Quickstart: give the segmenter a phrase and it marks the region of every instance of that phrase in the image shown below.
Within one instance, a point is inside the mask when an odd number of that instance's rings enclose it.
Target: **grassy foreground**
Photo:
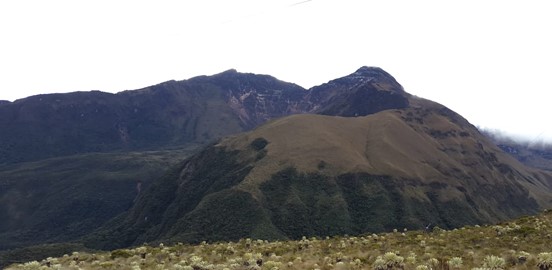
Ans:
[[[393,232],[352,237],[348,236],[319,238],[313,237],[295,241],[281,241],[271,242],[260,240],[245,239],[235,242],[189,245],[185,244],[145,246],[97,253],[74,252],[59,258],[48,258],[43,260],[14,265],[6,269],[187,269],[191,270],[214,269],[389,269],[539,269],[552,269],[552,210],[548,210],[537,216],[523,217],[514,221],[493,225],[473,226],[447,231],[435,227],[431,232],[395,230]]]

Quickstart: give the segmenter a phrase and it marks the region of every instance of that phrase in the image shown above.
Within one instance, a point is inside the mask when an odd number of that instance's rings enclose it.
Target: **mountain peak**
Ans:
[[[215,76],[218,75],[234,75],[240,73],[237,70],[232,68],[233,69],[229,69],[224,71],[217,74],[215,74]]]
[[[349,76],[356,77],[360,77],[367,78],[365,77],[374,78],[381,78],[381,77],[389,79],[395,80],[391,75],[381,68],[380,67],[368,66],[362,66]]]
[[[231,74],[238,73],[238,71],[236,69],[233,68],[229,69],[221,73],[226,73]]]
[[[376,71],[378,72],[382,72],[383,70],[382,68],[374,66],[363,66],[358,69],[357,69],[355,73],[368,73]]]

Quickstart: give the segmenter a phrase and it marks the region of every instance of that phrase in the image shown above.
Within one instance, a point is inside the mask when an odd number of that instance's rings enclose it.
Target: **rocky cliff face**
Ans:
[[[342,116],[361,116],[366,115],[380,111],[385,108],[403,108],[408,105],[407,94],[399,83],[389,74],[380,68],[370,67],[362,67],[355,72],[347,76],[333,80],[319,86],[313,87],[306,96],[306,100],[310,101],[309,112],[314,112],[331,115],[338,114]]]
[[[220,89],[223,94],[224,104],[231,109],[234,115],[238,117],[241,125],[244,129],[251,129],[271,119],[292,114],[305,112],[305,103],[302,99],[307,91],[301,87],[296,85],[280,81],[273,77],[265,75],[246,74],[240,73],[234,70],[230,70],[213,76],[204,76],[191,79],[190,82],[196,84],[211,84]]]

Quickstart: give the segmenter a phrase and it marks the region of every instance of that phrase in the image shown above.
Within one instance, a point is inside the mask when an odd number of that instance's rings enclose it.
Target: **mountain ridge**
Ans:
[[[62,239],[84,241],[89,247],[116,248],[149,241],[189,241],[233,239],[250,236],[270,239],[295,238],[304,235],[356,234],[367,231],[382,231],[398,226],[417,228],[427,222],[449,227],[485,222],[492,222],[534,212],[549,204],[550,174],[527,168],[505,154],[480,134],[468,121],[444,106],[408,94],[393,76],[379,68],[362,67],[353,73],[307,90],[297,85],[281,81],[269,75],[259,75],[231,70],[210,76],[200,76],[182,81],[169,81],[141,89],[111,94],[98,91],[35,96],[0,106],[0,125],[4,130],[0,135],[0,169],[21,165],[20,171],[31,175],[25,183],[30,193],[40,186],[40,177],[32,175],[33,163],[73,155],[78,159],[92,152],[100,154],[100,164],[110,165],[114,155],[152,150],[167,150],[152,165],[153,170],[162,166],[171,166],[166,172],[150,172],[158,179],[144,178],[144,189],[138,197],[134,197],[135,171],[123,167],[118,173],[124,181],[124,192],[110,192],[104,200],[133,206],[109,213],[109,219],[89,212],[80,227],[89,229],[102,225],[100,229],[82,239],[77,238],[91,232],[79,231]],[[68,196],[67,203],[78,202],[80,193],[92,181],[89,176],[74,174],[74,179],[58,178],[56,170],[64,167],[55,164],[50,181],[63,181],[67,185],[52,191],[79,190],[74,197]],[[26,232],[9,231],[4,236],[16,246],[18,234],[30,241],[34,229]],[[178,151],[203,145],[209,146],[182,162],[189,152],[180,155]],[[10,192],[20,192],[20,187],[11,186],[0,192],[0,201]],[[113,181],[113,174],[100,175],[95,181]],[[62,238],[56,235],[39,240],[47,242]],[[50,225],[57,220],[46,217],[40,221]],[[55,223],[57,229],[75,223]],[[134,162],[150,164],[146,157]],[[476,195],[476,191],[484,192],[486,199]],[[0,214],[9,212],[5,209],[0,204]],[[6,179],[0,179],[0,186],[5,186]],[[482,166],[477,171],[469,166]],[[276,136],[285,131],[286,137]]]
[[[153,241],[173,242],[228,241],[247,237],[263,239],[294,239],[304,236],[342,235],[384,231],[402,227],[421,229],[429,223],[445,228],[496,222],[537,212],[552,205],[552,175],[538,170],[528,168],[493,144],[465,119],[444,106],[430,101],[408,95],[408,107],[382,110],[363,116],[349,117],[330,115],[298,114],[272,120],[251,131],[226,138],[185,161],[170,174],[156,182],[155,187],[144,193],[136,205],[112,224],[89,236],[84,242],[89,247],[111,249]]]
[[[249,130],[271,119],[298,113],[316,113],[338,115],[365,115],[380,110],[376,105],[385,104],[390,108],[407,106],[407,101],[399,94],[393,92],[387,93],[382,90],[395,88],[400,85],[388,74],[381,69],[364,67],[352,74],[308,90],[294,84],[281,81],[271,76],[227,71],[210,76],[198,76],[184,81],[169,81],[137,90],[128,90],[114,94],[97,91],[36,95],[0,106],[0,124],[5,130],[0,136],[0,164],[39,160],[45,158],[91,152],[103,152],[149,150],[192,144],[204,144],[221,137]],[[370,77],[363,85],[348,85],[346,79],[358,80]],[[365,106],[357,100],[375,100],[371,106]],[[337,91],[327,92],[337,86]],[[376,102],[379,98],[385,102]],[[349,91],[344,96],[342,91]]]
[[[541,141],[526,141],[512,138],[498,131],[482,130],[482,133],[492,140],[493,142],[505,152],[509,154],[528,166],[549,171],[552,171],[552,144]]]
[[[285,115],[326,110],[332,103],[329,98],[319,102],[305,95],[319,91],[308,91],[297,85],[281,81],[271,76],[237,72],[231,70],[210,76],[200,76],[182,81],[169,81],[137,90],[125,91],[115,94],[96,91],[38,95],[0,105],[0,188],[0,212],[1,220],[23,222],[26,226],[15,226],[8,221],[0,224],[5,230],[0,236],[7,245],[0,248],[9,248],[63,240],[72,240],[126,210],[122,205],[133,205],[137,171],[120,157],[125,155],[137,157],[134,163],[145,165],[143,172],[152,176],[140,178],[144,190],[163,172],[153,173],[151,169],[178,162],[203,145],[214,142],[219,138],[251,129],[265,122]],[[354,73],[331,83],[348,91],[348,96],[338,100],[345,103],[352,99],[358,99],[357,93],[378,91],[368,86],[348,85],[348,81],[363,79]],[[118,174],[121,181],[113,184],[127,187],[106,192],[99,198],[89,197],[98,190],[88,182],[106,183],[116,180]],[[80,173],[78,168],[68,168],[62,163],[79,164],[84,172],[91,168],[98,168],[98,173]],[[70,205],[81,205],[80,209],[86,209],[82,221],[71,210]],[[395,80],[379,69],[369,76],[382,76],[381,81]],[[66,194],[69,189],[75,194],[67,194],[64,202],[43,194]],[[45,233],[40,237],[30,237],[38,229],[47,229],[52,223],[51,233]],[[151,160],[148,154],[142,154],[157,150],[161,159],[173,159],[160,162],[158,158]],[[362,106],[344,108],[337,114],[363,110]],[[25,198],[13,200],[13,194],[26,194]],[[112,173],[110,167],[118,167],[120,171]],[[44,208],[33,207],[39,200]],[[366,73],[371,67],[359,70]],[[56,185],[43,185],[46,183],[59,183]],[[57,217],[67,215],[62,221]],[[39,224],[51,224],[43,228]],[[332,97],[340,96],[334,91]],[[36,164],[42,164],[39,171]]]

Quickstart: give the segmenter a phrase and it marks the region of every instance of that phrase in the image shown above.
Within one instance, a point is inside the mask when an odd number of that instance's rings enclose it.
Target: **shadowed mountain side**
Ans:
[[[89,233],[107,221],[130,208],[139,193],[146,189],[153,180],[162,176],[165,170],[190,154],[191,150],[175,150],[169,151],[87,154],[68,157],[55,158],[34,162],[29,162],[0,167],[0,250],[45,243],[70,241]]]
[[[404,91],[401,85],[391,75],[380,68],[374,67],[362,67],[355,72],[347,76],[330,81],[328,83],[313,87],[306,95],[306,99],[310,101],[311,106],[307,111],[311,113],[339,116],[362,116],[372,114],[383,110],[403,108],[407,107],[409,102],[408,97],[411,95]]]
[[[509,143],[497,143],[498,146],[505,152],[513,156],[521,162],[529,166],[540,169],[546,170],[552,172],[552,147],[540,148],[535,148],[522,144],[514,142]]]
[[[368,116],[351,118],[317,115],[294,115],[272,121],[250,132],[223,140],[191,158],[167,175],[154,183],[131,210],[86,239],[86,244],[91,247],[111,249],[144,242],[159,241],[189,242],[231,240],[247,237],[266,239],[296,238],[313,235],[355,234],[388,230],[395,228],[422,228],[429,223],[448,228],[471,224],[494,222],[537,212],[540,208],[552,206],[552,177],[545,173],[527,168],[492,144],[464,119],[445,107],[429,101],[410,98],[410,108],[384,111]]]
[[[552,144],[541,141],[525,141],[518,139],[513,139],[502,133],[497,131],[482,130],[482,133],[489,138],[499,147],[505,152],[513,156],[525,165],[545,170],[552,172]]]
[[[281,82],[272,77],[234,72],[226,72],[213,76],[196,78],[184,81],[171,81],[139,90],[110,94],[97,91],[33,96],[0,106],[0,127],[4,130],[0,134],[0,164],[37,160],[45,158],[91,152],[105,152],[156,149],[192,144],[204,144],[224,136],[247,130],[272,118],[293,113],[293,105],[288,105],[288,100],[300,100],[305,90],[293,84]]]

